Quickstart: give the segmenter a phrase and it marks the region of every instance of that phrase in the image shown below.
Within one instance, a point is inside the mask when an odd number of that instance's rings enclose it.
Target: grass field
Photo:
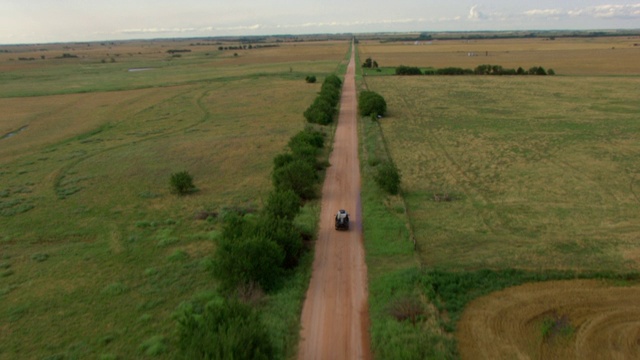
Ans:
[[[636,259],[630,255],[640,231],[637,154],[640,150],[640,126],[635,118],[640,109],[634,100],[640,78],[558,77],[533,78],[473,77],[395,78],[369,78],[367,82],[387,99],[390,109],[389,118],[381,123],[392,155],[403,175],[403,187],[424,263],[429,265],[471,269],[480,267],[573,268],[617,270],[639,269]],[[434,196],[448,193],[452,201],[436,202]]]
[[[339,68],[349,45],[345,42],[283,43],[277,47],[218,51],[218,45],[198,46],[177,42],[159,42],[57,45],[6,48],[11,52],[0,55],[0,224],[0,358],[175,358],[173,313],[182,301],[210,298],[215,289],[210,269],[218,227],[217,221],[197,220],[199,213],[221,213],[226,208],[258,209],[271,186],[270,175],[273,157],[282,152],[289,138],[304,127],[303,110],[312,102],[321,84],[307,84],[303,77],[313,73],[321,79]],[[290,336],[297,337],[297,326],[281,319],[299,316],[302,280],[293,278],[296,288],[267,300],[268,316],[280,354],[290,351]],[[170,193],[169,175],[184,169],[193,175],[198,192],[184,198]],[[166,53],[166,49],[192,49],[176,58]],[[79,57],[57,59],[64,52]],[[314,211],[313,206],[305,211],[307,217]],[[145,71],[127,71],[131,69],[152,68]],[[18,57],[35,58],[26,62]]]
[[[469,67],[487,63],[512,67],[542,66],[555,69],[558,76],[537,77],[449,76],[377,76],[375,71],[364,77],[361,85],[379,93],[386,99],[389,114],[379,121],[380,131],[364,132],[365,167],[376,163],[370,156],[385,148],[402,173],[403,200],[384,198],[372,201],[373,218],[365,225],[370,283],[373,349],[382,358],[459,358],[455,330],[464,307],[474,298],[529,281],[586,277],[628,278],[640,269],[638,242],[640,218],[640,171],[637,160],[640,149],[640,107],[635,99],[640,83],[640,72],[630,56],[637,56],[638,48],[621,45],[638,39],[613,39],[609,45],[601,39],[515,40],[479,41],[475,43],[444,41],[427,45],[360,43],[360,60],[370,56],[382,66]],[[494,311],[492,330],[474,340],[493,345],[492,350],[481,349],[488,358],[539,357],[550,353],[607,356],[615,349],[604,346],[599,354],[579,344],[603,340],[594,335],[585,341],[570,336],[567,347],[555,347],[539,339],[543,319],[551,313],[562,313],[579,334],[605,334],[605,328],[586,328],[595,320],[578,316],[590,303],[578,303],[562,308],[563,290],[574,291],[570,282],[559,288],[552,282],[546,289],[548,304],[517,318],[486,307],[475,310],[474,315]],[[637,290],[637,281],[616,281],[593,288],[590,313],[605,316],[610,325],[617,321],[597,310],[599,305],[618,283]],[[420,327],[396,320],[398,303],[405,304],[403,311],[411,310],[406,304],[417,304]],[[404,219],[412,233],[394,230],[384,234],[385,218]],[[414,235],[420,269],[413,267],[404,250]],[[517,341],[497,329],[501,323],[518,329]],[[479,354],[481,344],[464,337],[468,354]],[[515,292],[493,298],[509,308],[508,298],[520,296]],[[486,47],[490,56],[467,56],[467,51],[483,52]],[[536,344],[534,350],[517,348],[519,343]],[[637,309],[628,309],[623,316],[635,319]],[[368,119],[363,119],[364,130],[377,127]],[[521,352],[498,352],[511,344]],[[529,307],[524,297],[517,307]]]
[[[450,67],[473,68],[483,64],[500,65],[506,68],[521,68],[528,69],[534,66],[541,66],[547,69],[553,69],[559,75],[640,75],[640,65],[637,60],[640,55],[640,37],[604,37],[602,38],[557,38],[551,41],[547,38],[483,40],[436,40],[429,42],[382,43],[370,40],[360,42],[359,49],[361,59],[371,57],[382,67],[395,67],[400,65],[439,68]]]

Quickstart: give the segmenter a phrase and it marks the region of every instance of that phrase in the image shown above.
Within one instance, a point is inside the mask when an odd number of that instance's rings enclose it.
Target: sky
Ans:
[[[388,1],[358,0],[49,0],[0,0],[0,44],[43,43],[162,38],[240,35],[273,35],[292,34],[448,31],[503,30],[566,30],[640,29],[640,0],[625,1],[609,0],[540,0],[532,1],[510,0],[455,0],[445,1],[423,0],[394,0]]]

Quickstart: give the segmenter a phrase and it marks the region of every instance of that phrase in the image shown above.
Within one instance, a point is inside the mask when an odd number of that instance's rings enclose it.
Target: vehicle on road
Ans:
[[[337,213],[335,217],[335,229],[338,230],[348,230],[349,228],[349,215],[347,211],[343,209],[340,209]]]

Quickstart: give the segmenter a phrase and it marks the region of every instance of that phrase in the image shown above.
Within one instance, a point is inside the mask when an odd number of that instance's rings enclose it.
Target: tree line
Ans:
[[[526,70],[520,66],[516,69],[510,68],[505,68],[500,65],[483,64],[478,66],[474,69],[456,67],[434,68],[425,69],[424,71],[417,67],[413,66],[406,66],[402,65],[395,68],[395,74],[398,75],[556,75],[555,71],[551,69],[546,70],[543,66],[533,66]]]
[[[273,188],[268,195],[264,206],[257,214],[249,216],[236,212],[230,212],[222,220],[222,232],[217,242],[213,265],[213,275],[219,284],[218,291],[223,297],[204,304],[196,302],[185,303],[177,310],[178,342],[182,357],[186,359],[271,359],[276,357],[277,351],[256,308],[249,301],[263,292],[274,292],[281,287],[285,279],[295,273],[306,250],[303,240],[313,238],[314,234],[298,227],[294,222],[305,202],[317,198],[322,172],[327,164],[318,160],[325,145],[325,132],[309,126],[290,138],[285,151],[274,158],[271,177]],[[325,102],[332,104],[332,115],[339,100],[341,80],[335,74],[326,78],[321,91],[314,103]],[[184,193],[193,191],[192,179],[182,173],[180,182],[172,179],[172,183],[184,183]]]

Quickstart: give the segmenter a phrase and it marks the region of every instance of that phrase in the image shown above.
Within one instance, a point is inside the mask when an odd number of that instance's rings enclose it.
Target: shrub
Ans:
[[[282,191],[291,190],[295,192],[301,199],[306,200],[315,198],[316,194],[315,185],[317,178],[315,167],[307,161],[299,159],[295,160],[274,170],[272,177],[273,184],[276,190]]]
[[[401,177],[399,171],[395,165],[391,162],[386,161],[378,165],[378,170],[375,176],[375,180],[379,187],[389,193],[394,195],[399,192],[400,182]]]
[[[270,341],[267,331],[258,314],[251,306],[241,303],[236,299],[209,302],[202,310],[197,306],[185,306],[177,315],[179,343],[182,359],[272,359],[275,355],[274,348]]]
[[[358,104],[359,111],[362,116],[377,115],[385,115],[387,107],[385,99],[377,93],[372,91],[362,91],[360,94]]]
[[[301,235],[296,229],[291,219],[266,215],[260,218],[256,230],[256,236],[267,238],[275,242],[282,250],[284,254],[282,265],[283,269],[293,269],[298,265],[299,259],[302,253],[303,245]]]
[[[417,67],[412,67],[401,65],[402,66],[398,66],[395,70],[395,74],[398,75],[422,75],[422,71]]]
[[[282,274],[282,265],[284,258],[284,253],[278,244],[268,238],[255,235],[241,238],[228,238],[223,236],[218,242],[218,247],[215,253],[215,261],[213,266],[214,274],[219,281],[222,291],[230,292],[241,286],[254,282],[266,291],[274,289],[279,281]]]
[[[291,189],[285,190],[279,190],[275,189],[269,195],[264,210],[265,215],[271,218],[282,218],[290,220],[294,219],[300,211],[301,203],[300,197]]]
[[[314,75],[308,75],[307,77],[306,75],[305,81],[308,83],[315,83],[317,79],[316,78]]]
[[[308,122],[322,125],[326,125],[332,122],[335,109],[328,98],[318,96],[314,101],[307,109],[303,114]]]
[[[311,145],[316,148],[320,149],[324,147],[324,133],[308,128],[302,131],[301,131],[292,137],[289,142],[288,145],[292,150],[300,144],[306,144]]]
[[[170,183],[172,191],[180,195],[184,195],[195,191],[195,187],[193,183],[193,177],[186,171],[180,171],[182,172],[175,173],[171,175]]]

